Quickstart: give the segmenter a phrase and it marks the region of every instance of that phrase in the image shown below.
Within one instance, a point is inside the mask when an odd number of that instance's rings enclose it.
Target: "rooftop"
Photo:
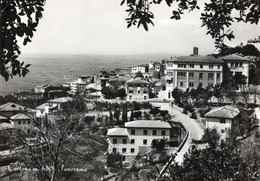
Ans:
[[[9,102],[0,106],[0,111],[20,111],[28,109],[26,107],[13,103]]]
[[[222,60],[227,61],[239,61],[237,60],[241,61],[245,61],[246,62],[251,61],[249,59],[241,55],[237,54],[230,54],[232,55],[227,55],[219,58]]]
[[[9,119],[5,117],[0,115],[0,120],[6,120]]]
[[[232,119],[236,117],[240,112],[238,108],[231,106],[221,106],[223,107],[219,107],[211,110],[207,113],[206,112],[205,117],[209,117],[222,118],[228,118]]]
[[[70,97],[60,97],[62,98],[51,99],[53,100],[49,100],[46,102],[53,103],[64,103],[70,101],[72,101],[72,98]]]
[[[35,108],[37,110],[45,110],[45,107],[48,106],[48,103],[45,103]]]
[[[186,56],[174,57],[170,57],[172,58],[165,60],[168,62],[185,63],[216,63],[220,64],[218,63],[223,63],[222,61],[218,59],[211,56],[207,56],[195,55],[189,55],[191,56]]]
[[[127,136],[128,135],[127,128],[110,128],[112,129],[108,129],[107,136]]]
[[[22,113],[19,113],[9,118],[12,120],[22,120],[27,119],[25,120],[30,119],[32,119],[30,117]]]
[[[169,123],[164,121],[156,120],[140,120],[136,121],[126,122],[125,125],[126,128],[165,128],[170,129],[171,127]]]
[[[12,123],[7,123],[3,122],[5,123],[0,123],[0,130],[13,129],[14,127]]]
[[[127,83],[136,84],[149,84],[149,82],[141,79],[133,79],[131,80]]]

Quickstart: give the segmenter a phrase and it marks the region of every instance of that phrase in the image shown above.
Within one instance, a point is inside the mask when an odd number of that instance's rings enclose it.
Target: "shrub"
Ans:
[[[188,114],[187,110],[183,109],[183,114]]]
[[[194,112],[193,111],[190,117],[190,118],[195,119],[197,119],[197,114]]]

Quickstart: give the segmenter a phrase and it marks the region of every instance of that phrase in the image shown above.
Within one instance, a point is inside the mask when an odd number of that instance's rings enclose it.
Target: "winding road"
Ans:
[[[172,106],[171,104],[167,103],[158,102],[153,104],[157,104],[156,105],[161,107],[161,110],[168,110],[170,114],[174,115],[174,116],[173,120],[177,122],[181,122],[186,129],[189,133],[189,136],[186,142],[181,150],[177,155],[175,159],[176,162],[181,163],[183,162],[183,158],[184,154],[188,152],[189,148],[190,147],[192,143],[192,139],[200,139],[202,136],[204,132],[204,128],[202,124],[202,123],[197,120],[189,118],[189,116],[182,113],[182,108],[180,108],[174,105]]]

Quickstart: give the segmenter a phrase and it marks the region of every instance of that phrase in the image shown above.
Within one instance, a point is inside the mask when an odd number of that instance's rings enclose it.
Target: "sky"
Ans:
[[[127,17],[126,6],[120,6],[121,0],[47,0],[46,4],[44,8],[43,17],[40,21],[31,43],[25,46],[21,45],[22,54],[114,54],[154,54],[159,53],[182,54],[191,54],[194,46],[199,47],[199,54],[204,55],[216,52],[214,46],[214,42],[209,35],[206,35],[206,28],[201,26],[200,14],[202,10],[198,10],[184,15],[181,20],[177,21],[169,19],[173,8],[169,8],[166,4],[158,5],[152,9],[155,16],[154,22],[155,26],[150,26],[147,33],[141,26],[139,29],[135,27],[127,28],[127,24],[125,20]],[[231,46],[239,45],[242,41],[245,44],[248,39],[257,38],[260,34],[260,28],[255,25],[243,24],[235,24],[233,28],[236,38],[231,42],[225,42]],[[202,0],[200,5],[204,4]]]

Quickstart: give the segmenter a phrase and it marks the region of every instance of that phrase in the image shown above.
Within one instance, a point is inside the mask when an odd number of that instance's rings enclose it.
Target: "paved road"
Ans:
[[[156,103],[159,107],[159,105],[161,106],[161,110],[168,110],[169,112],[170,113],[174,115],[174,116],[173,120],[177,122],[181,122],[184,126],[189,132],[189,136],[186,143],[185,144],[182,149],[177,155],[175,159],[176,162],[181,163],[182,163],[184,154],[187,152],[191,144],[191,140],[194,139],[200,139],[202,136],[204,132],[204,128],[202,124],[197,120],[189,118],[189,116],[184,114],[182,114],[182,109],[178,107],[174,106],[172,106],[168,103]]]

